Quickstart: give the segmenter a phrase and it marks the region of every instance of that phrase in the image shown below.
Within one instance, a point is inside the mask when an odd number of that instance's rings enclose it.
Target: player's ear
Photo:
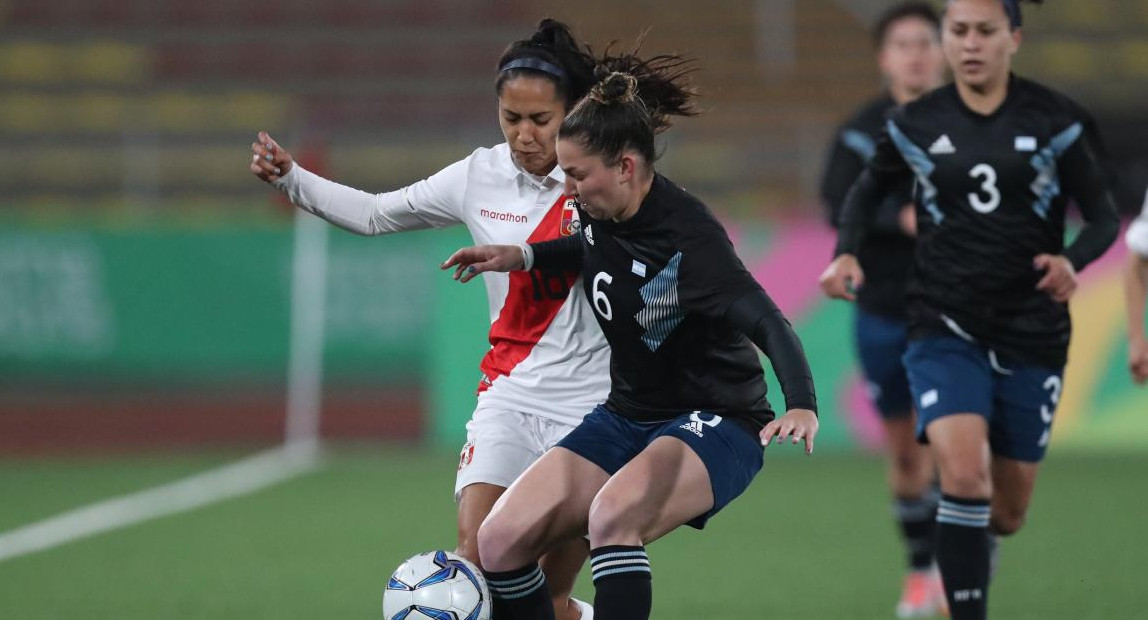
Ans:
[[[1019,49],[1023,39],[1023,31],[1021,28],[1017,28],[1010,31],[1011,38],[1010,53],[1015,54]]]
[[[633,153],[624,153],[620,158],[618,163],[619,175],[619,183],[623,184],[632,180],[636,173],[637,160]]]

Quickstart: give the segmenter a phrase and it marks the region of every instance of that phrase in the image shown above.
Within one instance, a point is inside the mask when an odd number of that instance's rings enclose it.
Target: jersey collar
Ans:
[[[515,171],[515,176],[516,180],[520,186],[528,186],[538,189],[550,189],[556,186],[564,185],[565,181],[565,174],[559,166],[555,165],[553,169],[545,176],[539,176],[528,172],[520,166],[510,153],[510,149],[507,147],[507,155]]]

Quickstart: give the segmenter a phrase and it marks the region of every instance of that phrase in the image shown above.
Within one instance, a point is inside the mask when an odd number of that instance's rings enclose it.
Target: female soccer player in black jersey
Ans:
[[[855,254],[871,225],[872,207],[889,183],[915,175],[918,189],[918,241],[909,288],[910,344],[905,359],[918,412],[920,439],[930,443],[939,467],[943,496],[938,512],[937,556],[954,620],[987,618],[991,532],[1003,535],[1015,533],[1025,520],[1039,464],[1047,447],[1054,410],[1061,395],[1071,326],[1067,303],[1076,288],[1076,273],[1102,254],[1115,239],[1119,220],[1091,145],[1089,115],[1064,96],[1010,73],[1011,58],[1020,45],[1021,8],[1017,0],[948,0],[945,9],[941,40],[956,81],[901,108],[889,120],[878,151],[846,200],[835,260],[822,277],[822,286],[832,297],[851,298],[850,288],[865,282]],[[1065,208],[1071,196],[1086,220],[1073,243],[1065,247]]]
[[[856,351],[872,402],[879,413],[885,430],[889,486],[893,496],[892,508],[907,550],[908,568],[895,612],[899,618],[932,617],[946,606],[943,588],[934,563],[935,518],[939,494],[935,485],[935,470],[927,448],[916,443],[915,417],[908,377],[901,358],[907,347],[906,289],[915,243],[915,208],[912,202],[912,182],[908,178],[880,199],[874,228],[857,255],[867,277],[866,287],[858,291],[853,328]],[[888,114],[896,105],[902,105],[942,85],[946,66],[940,44],[940,16],[932,5],[922,2],[903,2],[892,6],[877,19],[873,38],[887,92],[862,106],[835,134],[820,193],[835,226],[848,191],[874,153]]]
[[[598,620],[639,620],[649,617],[652,603],[650,563],[643,546],[685,523],[698,528],[745,489],[762,465],[762,446],[772,440],[802,442],[811,453],[818,428],[813,383],[800,343],[786,319],[738,259],[724,230],[704,204],[654,171],[654,132],[668,127],[667,115],[692,114],[692,93],[681,84],[688,68],[678,57],[664,56],[647,61],[625,56],[606,59],[600,68],[604,78],[564,121],[559,132],[558,161],[567,175],[567,191],[579,199],[580,235],[529,246],[483,246],[460,250],[446,262],[464,282],[480,272],[569,265],[581,268],[588,297],[611,347],[611,390],[607,401],[516,481],[479,530],[480,553],[499,617],[507,619],[550,618],[545,582],[535,563],[541,551],[558,541],[589,534]],[[762,370],[754,343],[769,356],[785,395],[787,414],[775,419],[767,399]]]

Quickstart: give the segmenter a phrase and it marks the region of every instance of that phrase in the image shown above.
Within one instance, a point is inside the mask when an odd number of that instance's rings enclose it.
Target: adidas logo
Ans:
[[[696,411],[691,414],[689,421],[679,426],[679,428],[689,431],[699,437],[703,437],[704,427],[715,427],[722,421],[722,417],[714,414],[710,420],[704,420],[699,417],[700,411]]]
[[[952,154],[956,152],[955,147],[947,134],[943,134],[929,147],[928,152],[935,155],[944,154]]]
[[[592,229],[591,225],[587,224],[582,230],[583,233],[587,241],[590,245],[594,245],[594,241]]]
[[[686,430],[694,434],[699,437],[703,437],[703,432],[702,427],[704,426],[700,423],[691,421],[681,425],[679,428]]]

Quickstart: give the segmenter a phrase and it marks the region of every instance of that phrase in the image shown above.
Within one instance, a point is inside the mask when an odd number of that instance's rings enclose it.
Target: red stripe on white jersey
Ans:
[[[492,346],[479,365],[483,376],[478,388],[479,393],[484,392],[498,377],[509,375],[518,364],[528,357],[566,301],[579,273],[575,271],[556,273],[546,273],[536,269],[529,272],[515,271],[509,273],[509,289],[497,320],[492,323],[488,338]],[[558,198],[528,238],[527,244],[555,239],[562,234],[564,224],[569,235],[569,223],[564,220],[564,210],[568,197],[563,195]]]

